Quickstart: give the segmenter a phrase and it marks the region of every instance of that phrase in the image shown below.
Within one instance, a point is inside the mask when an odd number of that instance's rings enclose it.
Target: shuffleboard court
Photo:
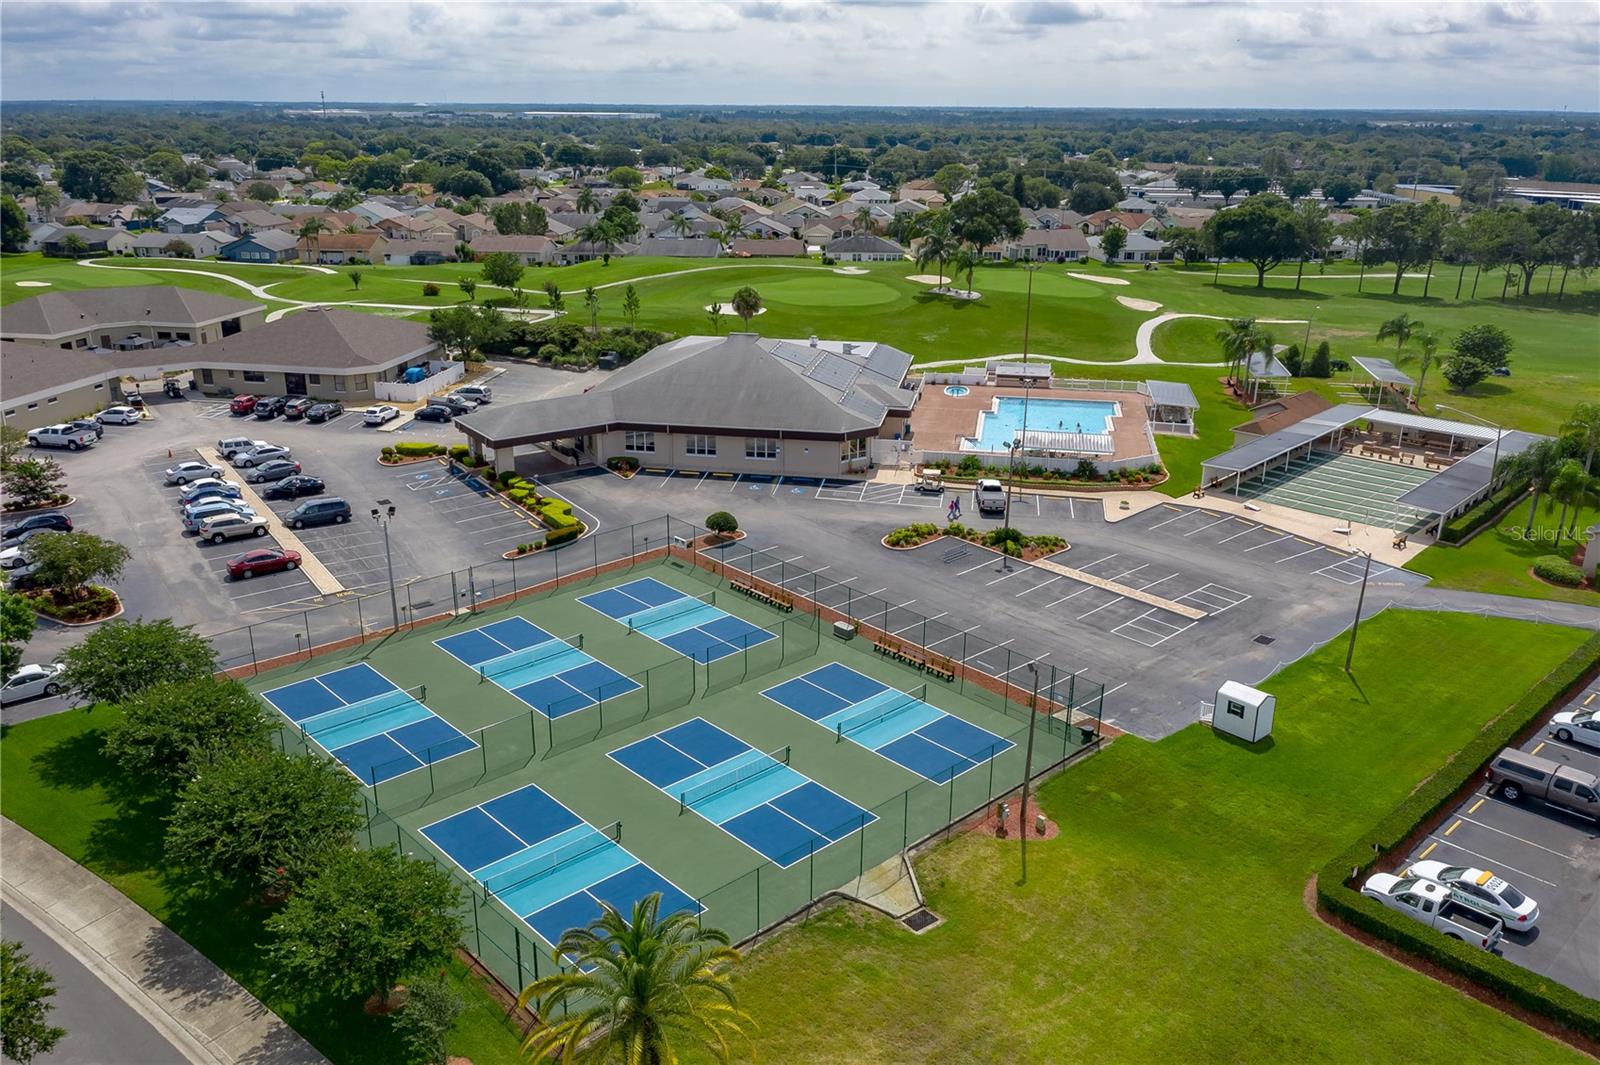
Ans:
[[[989,761],[1013,746],[1012,742],[931,705],[920,694],[901,691],[839,663],[831,663],[763,691],[762,696],[834,732],[837,738],[858,744],[931,781],[942,784]]]
[[[261,696],[369,787],[476,747],[477,743],[428,708],[410,692],[402,689],[367,663],[360,663],[267,691]]]
[[[777,865],[786,868],[874,823],[875,815],[788,766],[789,749],[765,753],[702,718],[698,717],[608,753],[611,758],[679,803],[680,813],[695,812]]]
[[[421,833],[553,948],[568,929],[586,927],[601,913],[601,903],[607,903],[627,917],[636,901],[652,893],[661,893],[660,913],[702,912],[699,903],[620,845],[621,822],[597,829],[539,787],[530,784],[422,827]]]
[[[562,640],[518,615],[434,641],[434,645],[480,673],[482,679],[490,680],[548,718],[555,719],[638,689],[641,685],[588,654],[570,640]]]
[[[653,578],[642,578],[623,585],[579,597],[578,601],[635,632],[640,633],[698,662],[709,663],[777,638],[774,634],[716,607],[714,593],[692,596]]]

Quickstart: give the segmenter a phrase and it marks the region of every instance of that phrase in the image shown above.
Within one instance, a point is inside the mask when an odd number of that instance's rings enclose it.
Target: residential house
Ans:
[[[744,228],[744,236],[760,239],[775,239],[792,237],[794,230],[784,222],[771,217],[764,217],[752,220]]]
[[[932,209],[931,205],[923,201],[910,199],[902,199],[894,202],[888,209],[891,215],[898,217],[910,215],[921,215]]]
[[[525,265],[547,265],[556,261],[556,245],[549,237],[537,235],[504,235],[483,233],[468,243],[472,251],[480,259],[488,254],[507,253],[514,255]]]
[[[801,238],[810,246],[823,246],[836,239],[838,235],[826,222],[816,221],[803,226],[800,231]]]
[[[1128,232],[1124,246],[1118,254],[1115,261],[1143,263],[1158,260],[1164,247],[1164,243],[1138,232]],[[1103,234],[1087,237],[1089,248],[1089,256],[1099,261],[1107,261],[1101,246]]]
[[[672,238],[653,236],[646,236],[637,246],[635,254],[644,255],[686,258],[713,258],[721,256],[723,252],[722,242],[714,238]]]
[[[680,175],[674,179],[674,188],[707,194],[714,193],[720,194],[731,191],[733,187],[731,180],[708,177],[704,168],[690,172]]]
[[[375,224],[386,219],[393,219],[401,216],[404,212],[388,203],[375,199],[369,199],[351,207],[350,212],[362,218],[366,224]]]
[[[329,265],[339,265],[359,262],[372,263],[384,261],[388,248],[388,241],[382,234],[374,231],[355,233],[321,233],[314,236],[300,238],[297,242],[297,250],[301,262]]]
[[[458,260],[458,240],[432,237],[416,240],[391,242],[384,260],[389,265],[403,265],[422,266],[435,265],[442,262],[453,262]]]
[[[188,233],[199,232],[212,222],[226,222],[226,216],[214,205],[172,208],[156,219],[156,227],[167,233]]]
[[[834,239],[826,244],[825,254],[841,262],[899,261],[904,257],[904,249],[896,241],[867,233]]]
[[[218,256],[220,249],[235,239],[227,231],[207,230],[196,233],[172,234],[156,230],[141,232],[134,237],[130,252],[137,257],[169,258],[192,257],[202,259]],[[181,242],[189,247],[190,255],[185,256],[167,249],[175,242]]]
[[[1138,214],[1150,214],[1154,212],[1157,204],[1143,198],[1136,194],[1120,201],[1116,204],[1114,209],[1119,212]]]
[[[40,239],[40,249],[45,255],[55,257],[82,257],[129,254],[133,245],[134,235],[125,230],[120,229],[79,226],[65,226]],[[81,250],[72,250],[67,246],[74,236],[82,245]]]
[[[298,254],[298,239],[294,234],[282,229],[252,231],[225,245],[217,253],[218,257],[226,261],[246,263],[281,263],[294,261]]]
[[[225,217],[226,227],[236,236],[241,236],[249,232],[264,232],[268,231],[287,232],[299,228],[295,220],[261,208],[253,208],[235,212]]]
[[[778,180],[778,184],[792,191],[795,188],[806,185],[819,185],[826,184],[822,176],[816,173],[801,171],[792,171],[782,175]]]
[[[739,238],[731,242],[728,253],[735,257],[804,257],[807,253],[806,243],[798,238],[786,237],[762,239]]]
[[[1054,229],[1029,229],[1015,241],[1009,242],[1003,247],[1006,259],[1038,262],[1074,262],[1088,257],[1089,249],[1088,238],[1076,228],[1067,227]]]
[[[579,241],[570,244],[558,245],[556,249],[556,261],[558,265],[572,265],[578,263],[605,259],[608,255],[613,258],[636,254],[638,246],[626,243],[617,245],[609,249],[598,243]]]

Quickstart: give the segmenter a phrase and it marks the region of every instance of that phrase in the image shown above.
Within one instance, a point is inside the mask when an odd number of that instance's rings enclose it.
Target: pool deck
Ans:
[[[942,385],[925,388],[910,419],[916,446],[927,451],[960,451],[962,438],[977,436],[978,413],[989,410],[995,397],[1023,397],[1031,393],[1019,386],[998,387],[973,385],[966,396],[947,396]],[[1119,403],[1121,413],[1112,420],[1113,458],[1148,454],[1146,398],[1137,392],[1102,392],[1051,388],[1031,390],[1032,400],[1075,400]],[[1030,420],[1030,429],[1051,429],[1041,420],[1036,427]]]

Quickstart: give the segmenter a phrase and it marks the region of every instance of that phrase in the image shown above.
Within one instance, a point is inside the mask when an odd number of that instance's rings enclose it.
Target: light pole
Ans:
[[[390,545],[389,527],[395,517],[397,508],[389,499],[380,499],[376,501],[380,506],[372,507],[371,512],[372,519],[383,529],[388,581],[391,601],[394,630],[398,633],[400,626],[400,621]]]
[[[1025,455],[1025,440],[1027,428],[1029,401],[1031,394],[1031,379],[1025,377],[1023,385],[1024,389],[1023,417],[1020,435],[1011,442],[1010,449],[1010,458],[1003,525],[1008,535],[1011,530],[1010,515],[1019,454]],[[1009,571],[1011,567],[1006,549],[1011,541],[1009,534],[1002,543],[1002,570]]]
[[[1031,294],[1033,275],[1040,267],[1035,264],[1029,264],[1022,267],[1028,273],[1027,288],[1027,296],[1025,306],[1025,315],[1023,345],[1022,349],[1023,365],[1027,366],[1028,362],[1031,322]]]
[[[1028,835],[1028,797],[1031,780],[1031,769],[1037,713],[1037,695],[1039,682],[1037,661],[1029,661],[1027,668],[1032,676],[1032,688],[1030,696],[1029,709],[1030,716],[1025,758],[1025,766],[1020,804],[1018,827],[1021,841],[1021,877],[1018,884],[1026,883],[1027,873],[1026,846]],[[1068,715],[1070,726],[1070,709]]]
[[[1320,311],[1320,305],[1316,305],[1308,318],[1301,353],[1302,360],[1308,359],[1310,354],[1309,341],[1311,326],[1316,313]]]
[[[1361,617],[1372,557],[1371,553],[1364,551],[1365,561],[1362,580],[1359,593],[1355,616],[1351,630],[1346,661],[1344,668],[1347,675],[1351,670],[1357,634]]]
[[[1504,427],[1487,419],[1468,411],[1443,404],[1436,403],[1436,410],[1445,410],[1464,415],[1495,430],[1491,470],[1487,486],[1492,488],[1498,471],[1498,456],[1501,437],[1505,431]]]

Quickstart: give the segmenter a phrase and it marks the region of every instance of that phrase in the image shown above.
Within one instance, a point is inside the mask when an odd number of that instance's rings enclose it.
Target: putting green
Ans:
[[[1064,276],[1060,266],[1046,265],[1034,273],[1033,293],[1036,298],[1088,298],[1105,297],[1109,294],[1101,286]],[[986,291],[1025,293],[1027,289],[1027,274],[1021,270],[1003,270],[991,269],[980,271],[976,279],[975,288]],[[957,287],[965,287],[965,274],[956,280]]]
[[[862,307],[889,304],[903,299],[903,294],[887,284],[872,280],[824,275],[815,277],[801,277],[761,283],[757,287],[765,303],[815,308],[818,304],[834,307]],[[731,302],[731,293],[723,302]]]

